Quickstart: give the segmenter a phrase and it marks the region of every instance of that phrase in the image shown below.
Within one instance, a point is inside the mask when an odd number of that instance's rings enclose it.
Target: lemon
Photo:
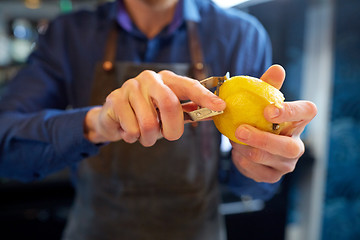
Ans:
[[[249,124],[261,130],[274,133],[278,135],[283,127],[283,124],[274,124],[266,120],[263,113],[266,106],[272,104],[281,109],[284,101],[284,96],[280,91],[271,85],[257,78],[246,76],[235,76],[225,81],[219,88],[219,97],[226,102],[226,107],[224,113],[213,117],[214,124],[220,132],[231,140],[238,143],[243,144],[235,136],[235,130],[242,124]]]

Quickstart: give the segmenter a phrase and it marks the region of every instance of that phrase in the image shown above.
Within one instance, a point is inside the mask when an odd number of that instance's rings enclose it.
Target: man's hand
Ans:
[[[306,101],[297,101],[293,102],[285,102],[281,109],[271,105],[265,108],[264,115],[267,120],[274,123],[279,123],[286,122],[286,126],[281,133],[277,135],[259,130],[249,125],[242,125],[237,128],[235,135],[239,140],[248,145],[243,145],[231,142],[233,147],[232,154],[233,161],[235,165],[242,174],[258,182],[266,182],[273,183],[279,181],[283,175],[293,171],[298,160],[304,152],[304,144],[300,138],[300,136],[307,124],[314,118],[317,113],[316,107],[312,102]],[[280,65],[272,65],[264,74],[261,79],[267,82],[280,90],[285,78],[285,71]]]
[[[184,129],[184,122],[183,109],[179,100],[190,100],[199,106],[206,107],[215,111],[222,111],[225,107],[225,102],[205,88],[196,80],[177,75],[169,71],[162,71],[158,73],[146,70],[141,73],[136,77],[128,80],[119,88],[110,93],[106,99],[105,104],[101,107],[95,107],[88,112],[85,118],[85,135],[91,142],[96,143],[124,140],[125,142],[132,143],[138,141],[144,146],[152,146],[157,140],[161,136],[169,140],[177,140],[182,136]]]

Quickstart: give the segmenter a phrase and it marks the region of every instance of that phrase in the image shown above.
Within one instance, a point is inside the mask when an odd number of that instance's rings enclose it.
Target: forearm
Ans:
[[[45,176],[53,172],[61,169],[86,157],[97,153],[98,147],[86,140],[83,131],[83,125],[84,119],[87,109],[61,111],[59,110],[47,110],[37,113],[26,114],[15,112],[4,112],[0,114],[0,123],[2,127],[0,131],[1,155],[0,166],[0,176],[25,181],[31,181]]]

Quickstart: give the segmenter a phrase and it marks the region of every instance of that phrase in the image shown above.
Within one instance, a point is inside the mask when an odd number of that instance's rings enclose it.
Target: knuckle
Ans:
[[[291,159],[296,159],[300,158],[303,154],[305,150],[304,147],[304,143],[300,140],[295,143],[292,141],[290,141],[285,144],[285,148],[287,149],[288,155],[287,157]]]
[[[177,110],[179,105],[180,107],[180,103],[178,99],[174,96],[170,96],[172,95],[165,97],[162,102],[163,102],[162,107],[165,112],[171,112],[175,110],[176,108]]]
[[[249,165],[248,161],[244,155],[238,151],[233,148],[231,153],[233,157],[234,164],[238,166],[242,169],[247,169],[248,165]]]
[[[146,84],[151,85],[155,84],[159,82],[159,78],[157,73],[151,70],[145,70],[139,74],[135,79],[137,82],[141,82]]]
[[[281,179],[282,175],[283,174],[280,174],[276,171],[272,169],[271,170],[271,171],[260,179],[261,182],[272,183],[272,184],[277,182]]]
[[[286,105],[285,103],[286,114],[288,118],[292,119],[296,114],[296,108],[293,104],[287,103]]]
[[[137,82],[138,81],[141,86],[141,88],[154,89],[155,92],[160,89],[162,89],[165,84],[163,79],[165,78],[161,75],[153,71],[149,70],[145,70],[139,74],[136,78]]]
[[[163,70],[158,73],[163,83],[169,87],[171,89],[173,89],[179,82],[177,80],[177,75],[174,73],[168,70]]]
[[[251,178],[253,179],[253,180],[258,183],[265,182],[267,182],[263,180],[263,178],[255,176]]]
[[[114,95],[112,94],[114,93],[111,93],[106,97],[105,102],[111,106],[112,106],[115,99]]]
[[[290,162],[289,162],[285,164],[284,164],[283,168],[284,174],[293,172],[295,169],[295,165],[292,161]]]
[[[258,142],[256,144],[259,148],[264,149],[268,149],[269,145],[270,141],[271,142],[268,135],[266,134],[262,134],[261,137],[258,138]]]
[[[112,103],[121,95],[121,90],[119,89],[117,89],[113,91],[106,97],[106,101]]]
[[[184,131],[183,124],[181,129],[178,128],[177,131],[173,132],[163,131],[163,134],[164,138],[170,141],[175,141],[179,139],[182,135]]]
[[[164,77],[174,76],[175,74],[172,72],[168,70],[161,70],[158,74]]]
[[[191,88],[202,88],[202,86],[200,82],[196,80],[191,79],[190,78],[188,83]]]
[[[116,89],[107,96],[105,100],[105,103],[118,114],[120,114],[119,110],[124,106],[126,101],[127,101],[126,96],[122,90],[123,89]]]
[[[156,142],[156,139],[141,139],[140,141],[141,145],[143,145],[145,147],[149,147],[153,146]]]
[[[141,72],[138,76],[139,77],[144,77],[146,79],[154,77],[155,74],[156,76],[156,73],[154,71],[150,70],[145,70]]]
[[[136,138],[132,138],[126,135],[124,135],[122,139],[126,142],[129,143],[133,143],[137,141],[137,139]]]
[[[171,136],[167,136],[166,139],[170,141],[175,141],[179,139],[182,135],[182,134],[183,133]]]
[[[150,118],[148,119],[142,123],[141,128],[141,132],[145,135],[146,135],[155,131],[158,131],[159,129],[159,122],[152,118]]]
[[[252,148],[248,150],[248,156],[253,162],[258,163],[262,163],[264,159],[264,155],[263,151],[259,150],[261,149],[254,148]]]
[[[122,86],[123,89],[138,89],[140,85],[139,83],[136,79],[132,78],[133,79],[130,79],[124,82]]]
[[[268,180],[267,182],[272,184],[276,183],[281,180],[282,175],[275,175],[269,179]]]
[[[135,139],[135,142],[140,136],[140,131],[137,129],[133,129],[131,130],[127,130],[124,134],[123,138],[129,141],[132,141],[130,140]]]
[[[237,162],[237,163],[241,168],[246,169],[247,169],[249,164],[248,163],[248,162],[245,157],[241,156],[242,157],[238,157]]]
[[[105,102],[105,103],[108,107],[110,109],[114,111],[115,106],[114,106],[117,101],[118,103],[117,97],[111,94],[107,96]]]
[[[314,118],[317,114],[318,110],[316,105],[314,103],[310,102],[308,102],[308,106],[310,114],[311,114],[311,118]]]
[[[139,87],[139,86],[136,80],[128,80],[121,86],[123,87],[114,90],[106,97],[106,101],[112,103],[123,101],[124,101],[127,99],[128,95],[129,92],[137,90]]]
[[[123,128],[124,127],[119,127],[121,128],[123,133],[122,132],[122,137],[125,141],[129,142],[135,142],[139,137],[140,139],[141,134],[140,129],[138,127],[134,126],[130,126]]]
[[[137,138],[132,137],[126,134],[125,133],[122,137],[123,141],[127,142],[128,143],[133,143],[137,141]]]

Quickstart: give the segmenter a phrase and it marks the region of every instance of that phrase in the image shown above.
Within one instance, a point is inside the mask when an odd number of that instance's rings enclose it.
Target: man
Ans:
[[[210,121],[184,125],[183,110],[192,110],[198,105],[215,110],[222,110],[226,107],[223,101],[199,84],[195,79],[200,80],[209,75],[223,75],[228,71],[233,75],[244,74],[258,76],[280,89],[285,77],[285,72],[280,66],[274,65],[265,72],[271,61],[271,54],[268,36],[260,24],[252,17],[240,12],[222,10],[208,1],[192,0],[122,0],[102,5],[94,14],[85,11],[60,17],[53,22],[44,36],[40,36],[36,49],[29,59],[29,63],[11,83],[0,104],[1,148],[0,175],[26,181],[38,179],[54,171],[70,166],[73,171],[76,188],[76,198],[63,239],[219,239],[217,207],[218,199],[217,167],[218,163],[220,136]],[[248,145],[232,144],[233,170],[229,176],[229,187],[239,194],[249,194],[255,197],[268,198],[274,193],[278,182],[283,175],[293,170],[304,149],[300,136],[304,128],[316,114],[316,107],[308,101],[286,102],[283,109],[268,106],[263,115],[273,123],[292,122],[280,136],[260,131],[250,126],[239,126],[235,136]],[[183,99],[192,101],[181,105]]]

